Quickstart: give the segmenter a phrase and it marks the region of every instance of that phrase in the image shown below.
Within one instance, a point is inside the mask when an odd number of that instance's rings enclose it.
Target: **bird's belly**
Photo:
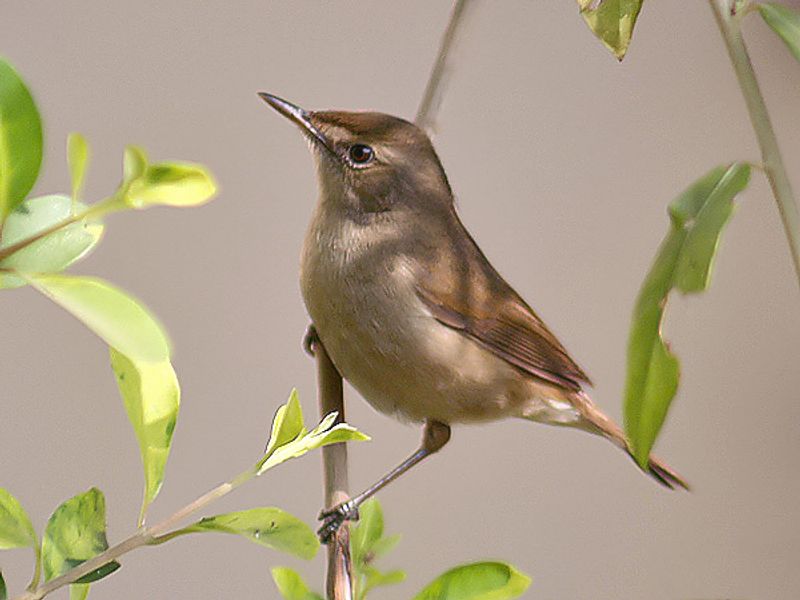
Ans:
[[[521,405],[529,395],[525,380],[518,371],[465,336],[435,320],[413,291],[402,286],[372,286],[362,282],[351,287],[344,285],[337,294],[324,296],[306,289],[306,303],[319,335],[333,361],[343,376],[378,411],[413,422],[432,419],[448,423],[486,421],[519,414]]]

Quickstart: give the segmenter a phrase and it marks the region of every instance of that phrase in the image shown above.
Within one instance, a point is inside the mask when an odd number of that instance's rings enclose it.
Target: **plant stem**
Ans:
[[[743,95],[762,155],[764,170],[773,192],[783,224],[799,285],[800,285],[800,219],[797,206],[763,97],[759,87],[741,31],[741,19],[744,14],[735,14],[730,0],[709,0],[712,10],[726,46]]]
[[[441,41],[439,51],[416,116],[415,123],[430,134],[434,132],[436,125],[436,118],[452,68],[453,51],[456,46],[465,21],[465,17],[471,7],[475,4],[474,0],[456,0],[448,24]]]
[[[329,600],[353,600],[352,568],[350,550],[350,528],[346,522],[330,540],[327,545],[328,561],[326,584],[326,592]],[[317,364],[319,414],[323,416],[335,411],[338,413],[337,422],[344,422],[344,408],[342,378],[319,340],[314,340],[313,349]],[[347,447],[345,443],[337,443],[322,448],[324,475],[324,497],[325,507],[329,508],[348,500],[348,472]]]
[[[53,591],[70,584],[110,562],[139,547],[164,541],[163,536],[169,536],[171,529],[188,516],[229,493],[256,476],[256,470],[251,468],[233,479],[214,488],[152,527],[141,529],[131,536],[100,554],[82,563],[60,576],[48,581],[32,590],[25,591],[13,600],[40,600]]]

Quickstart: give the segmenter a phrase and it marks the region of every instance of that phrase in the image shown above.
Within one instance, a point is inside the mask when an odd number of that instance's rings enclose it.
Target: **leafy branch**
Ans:
[[[634,310],[628,344],[625,402],[625,428],[636,459],[644,469],[647,464],[647,456],[660,431],[679,384],[679,362],[661,335],[668,295],[674,289],[684,293],[696,293],[707,289],[722,230],[731,215],[733,198],[748,186],[751,165],[763,172],[769,181],[782,221],[797,279],[800,285],[800,216],[774,130],[741,31],[742,20],[748,15],[757,12],[785,43],[793,55],[800,61],[800,12],[778,3],[765,3],[748,0],[708,0],[736,74],[759,145],[763,162],[759,166],[740,163],[717,168],[698,180],[669,206],[671,226],[642,285]],[[578,0],[580,11],[592,31],[621,61],[626,52],[644,0]]]
[[[522,595],[531,583],[531,579],[506,563],[491,561],[486,561],[457,566],[438,576],[414,596],[412,600],[507,600]],[[391,552],[401,540],[399,535],[384,535],[384,515],[380,504],[374,497],[360,506],[360,519],[352,529],[351,542],[354,579],[354,599],[365,600],[370,593],[377,588],[398,584],[406,580],[406,573],[401,570],[382,571],[376,566],[376,562]],[[280,594],[286,600],[323,600],[323,596],[311,590],[297,571],[284,567],[272,568],[272,576]]]
[[[17,500],[0,488],[0,548],[32,547],[44,566],[45,582],[39,586],[37,574],[27,592],[17,596],[15,600],[39,600],[57,589],[72,584],[83,585],[107,576],[120,568],[116,559],[144,545],[158,545],[187,534],[213,531],[240,535],[258,544],[310,559],[316,554],[319,544],[316,535],[304,522],[277,508],[265,507],[207,517],[189,526],[176,528],[180,522],[267,471],[290,459],[299,457],[314,449],[339,442],[368,440],[367,436],[345,423],[336,423],[336,413],[329,414],[310,432],[305,427],[297,394],[293,391],[287,403],[279,408],[272,423],[271,435],[265,453],[254,466],[204,494],[155,525],[140,528],[137,532],[114,546],[108,547],[105,530],[105,502],[101,491],[94,488],[69,500],[56,509],[47,526],[43,540],[39,543],[29,518]]]

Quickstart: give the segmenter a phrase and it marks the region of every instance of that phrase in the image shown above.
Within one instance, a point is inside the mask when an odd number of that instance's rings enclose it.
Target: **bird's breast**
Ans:
[[[415,283],[419,266],[413,257],[413,251],[404,251],[402,243],[389,232],[382,232],[339,219],[334,224],[318,213],[312,221],[304,245],[301,263],[301,288],[308,311],[326,349],[340,372],[376,410],[412,421],[435,419],[445,422],[490,420],[507,415],[514,405],[522,400],[524,386],[519,374],[515,369],[460,333],[438,322],[418,297]]]

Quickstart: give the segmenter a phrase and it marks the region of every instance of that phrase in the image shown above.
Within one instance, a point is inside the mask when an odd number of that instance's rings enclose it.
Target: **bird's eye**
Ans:
[[[363,144],[353,144],[348,150],[348,156],[353,163],[357,165],[366,165],[374,159],[374,151],[370,146]]]

